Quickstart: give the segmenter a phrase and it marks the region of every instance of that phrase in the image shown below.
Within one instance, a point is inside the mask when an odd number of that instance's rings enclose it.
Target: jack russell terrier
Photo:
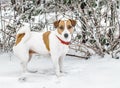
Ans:
[[[76,25],[76,21],[71,19],[67,19],[69,20],[63,20],[55,21],[54,23],[54,27],[57,29],[54,31],[40,32],[33,32],[29,30],[31,29],[27,26],[25,26],[21,27],[21,28],[18,32],[16,36],[16,39],[15,44],[13,48],[13,51],[16,56],[21,60],[21,63],[23,70],[24,73],[29,70],[27,70],[27,65],[28,63],[31,59],[32,55],[36,53],[39,54],[50,54],[55,68],[55,72],[57,76],[60,76],[61,71],[62,73],[63,64],[63,60],[65,56],[69,49],[69,45],[71,40],[71,35],[73,32],[74,28],[72,28]]]

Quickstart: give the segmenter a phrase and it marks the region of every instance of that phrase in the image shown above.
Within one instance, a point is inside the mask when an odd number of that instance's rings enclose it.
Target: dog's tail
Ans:
[[[21,27],[19,31],[18,30],[17,34],[16,38],[17,36],[16,41],[16,45],[19,43],[24,43],[25,42],[29,39],[30,35],[30,28],[29,24],[25,24],[25,25]]]

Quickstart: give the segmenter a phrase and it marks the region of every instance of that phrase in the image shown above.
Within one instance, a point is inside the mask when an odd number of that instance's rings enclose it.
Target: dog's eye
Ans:
[[[70,25],[68,25],[67,28],[70,29],[73,27]]]
[[[62,26],[58,27],[62,30],[64,30],[64,27]]]

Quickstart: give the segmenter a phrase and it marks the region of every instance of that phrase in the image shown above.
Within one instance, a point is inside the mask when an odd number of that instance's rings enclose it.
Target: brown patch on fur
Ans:
[[[57,29],[58,33],[61,34],[62,34],[63,30],[62,32],[60,29]]]
[[[71,20],[67,20],[66,24],[67,28],[72,35],[73,32],[73,26]]]
[[[75,20],[69,19],[70,20],[73,27],[75,26],[77,22]]]
[[[15,45],[17,45],[22,39],[25,35],[25,33],[20,33],[22,34],[18,34],[16,37],[16,40]]]
[[[59,25],[60,20],[54,22],[54,26],[56,29]]]
[[[29,50],[29,60],[28,63],[31,59],[32,57],[32,54],[37,53],[35,51],[31,50]]]
[[[58,29],[57,30],[59,34],[63,34],[62,33],[64,30],[65,26],[65,22],[64,21],[60,21],[58,25]]]
[[[49,43],[49,39],[50,31],[48,31],[44,33],[43,36],[43,40],[46,47],[49,52],[50,50]]]
[[[29,50],[29,54],[37,53],[35,51],[31,50]]]

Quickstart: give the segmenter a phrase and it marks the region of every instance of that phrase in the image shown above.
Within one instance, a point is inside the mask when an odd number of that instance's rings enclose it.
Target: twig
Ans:
[[[11,37],[15,38],[15,36],[9,35],[11,34],[4,32],[6,31],[0,30],[2,32],[6,34]]]
[[[79,55],[67,54],[65,55],[75,57],[87,59],[91,57],[78,56]]]

